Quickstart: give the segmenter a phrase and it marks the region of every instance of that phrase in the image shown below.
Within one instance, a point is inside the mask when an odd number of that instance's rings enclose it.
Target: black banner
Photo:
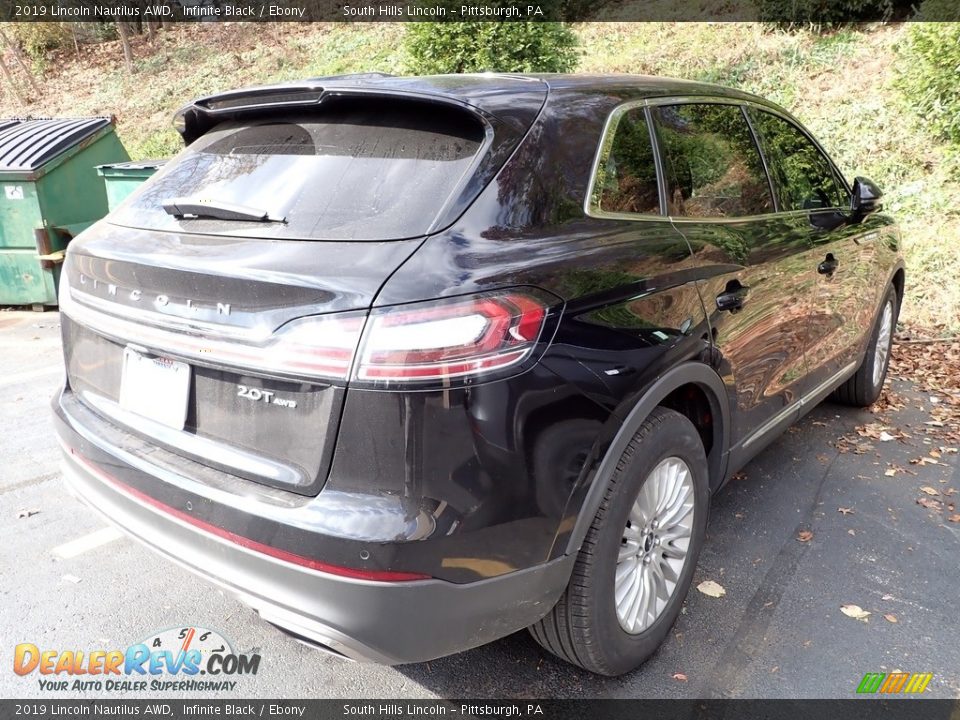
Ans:
[[[290,718],[298,720],[330,720],[342,718],[384,718],[394,720],[413,718],[524,718],[530,720],[891,720],[948,720],[960,711],[960,700],[924,700],[904,697],[884,699],[818,700],[441,700],[432,701],[395,699],[355,700],[94,700],[46,699],[36,700],[0,700],[0,716],[6,720],[17,718],[72,720],[76,718],[171,718],[175,720],[209,717],[226,718]]]
[[[947,2],[935,3],[922,14],[916,12],[917,0],[864,0],[860,2],[824,3],[820,0],[538,0],[381,0],[371,2],[367,0],[0,0],[0,20],[10,22],[152,22],[219,22],[242,21],[268,22],[315,21],[337,22],[514,21],[766,21],[782,23],[867,22],[894,20],[960,21],[960,3]]]

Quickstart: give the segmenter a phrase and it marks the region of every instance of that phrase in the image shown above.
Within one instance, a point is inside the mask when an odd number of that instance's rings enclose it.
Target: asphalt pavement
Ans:
[[[29,641],[42,649],[121,649],[171,627],[213,628],[231,641],[235,650],[261,654],[259,673],[239,678],[235,698],[675,698],[680,697],[851,698],[865,672],[933,672],[925,697],[960,698],[960,523],[950,522],[949,506],[960,494],[958,454],[924,433],[932,400],[905,381],[894,379],[890,388],[903,407],[878,414],[824,403],[755,459],[714,501],[706,542],[693,585],[712,579],[727,591],[717,599],[693,590],[666,644],[638,671],[617,679],[599,678],[552,658],[524,632],[480,648],[424,664],[392,667],[346,663],[301,645],[266,624],[237,601],[125,537],[106,531],[103,521],[63,489],[48,402],[63,378],[57,313],[0,312],[0,698],[53,697],[39,688],[37,673],[21,677],[11,671],[15,644]],[[843,605],[854,605],[871,614],[860,619],[842,613]],[[930,510],[916,500],[939,498],[943,508]],[[84,695],[77,693],[55,693],[60,700]]]

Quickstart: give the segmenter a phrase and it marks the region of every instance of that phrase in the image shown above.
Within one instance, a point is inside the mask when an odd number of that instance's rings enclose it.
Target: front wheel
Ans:
[[[899,306],[897,291],[891,286],[887,291],[864,358],[856,373],[841,385],[833,394],[832,399],[843,404],[858,407],[866,407],[874,403],[881,394],[889,363],[890,355]]]
[[[598,674],[615,676],[636,668],[658,648],[675,622],[690,585],[705,534],[709,496],[707,462],[700,436],[690,420],[675,411],[659,407],[650,414],[624,451],[580,550],[567,589],[550,614],[529,629],[538,643],[559,657]]]

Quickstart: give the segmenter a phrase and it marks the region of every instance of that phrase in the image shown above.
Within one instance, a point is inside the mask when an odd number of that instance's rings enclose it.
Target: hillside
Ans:
[[[874,25],[827,34],[771,32],[756,24],[627,24],[605,23],[576,26],[582,48],[580,72],[623,72],[667,75],[718,82],[761,94],[789,108],[812,129],[850,177],[858,173],[876,180],[887,194],[887,209],[901,218],[908,261],[908,301],[904,310],[904,321],[942,330],[960,331],[960,160],[930,138],[901,104],[894,84],[896,48],[907,30],[901,25]],[[134,158],[167,156],[178,149],[178,139],[170,123],[173,111],[192,97],[239,86],[311,76],[374,70],[403,73],[402,24],[311,25],[239,24],[176,25],[161,31],[151,44],[145,37],[134,38],[135,73],[125,71],[118,42],[81,46],[79,58],[72,50],[51,54],[40,64],[42,97],[24,87],[30,101],[24,106],[3,84],[0,99],[0,116],[19,115],[115,114],[121,137]]]

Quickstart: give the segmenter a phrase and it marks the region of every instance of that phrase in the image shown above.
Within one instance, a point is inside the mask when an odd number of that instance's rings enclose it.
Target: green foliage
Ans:
[[[66,46],[72,43],[71,32],[67,23],[49,22],[21,22],[19,23],[6,23],[6,29],[25,52],[34,60],[43,60],[45,53],[49,50]]]
[[[171,128],[155,131],[142,140],[134,138],[121,137],[131,157],[157,159],[169,158],[180,152],[184,146],[182,140],[175,130]]]
[[[912,0],[754,0],[759,19],[782,27],[791,28],[798,26],[805,26],[825,30],[841,25],[862,21],[884,19],[909,14],[913,5]]]
[[[960,75],[960,23],[917,22],[912,24],[908,31],[907,40],[898,48],[899,62],[896,84],[906,105],[920,117],[932,131],[960,149],[960,93],[957,86]],[[921,16],[937,12],[942,2],[928,0],[920,6]]]
[[[578,58],[576,36],[566,24],[555,22],[465,22],[411,23],[407,29],[404,42],[408,57],[408,69],[414,74],[436,74],[493,71],[498,72],[569,72],[576,66]]]

